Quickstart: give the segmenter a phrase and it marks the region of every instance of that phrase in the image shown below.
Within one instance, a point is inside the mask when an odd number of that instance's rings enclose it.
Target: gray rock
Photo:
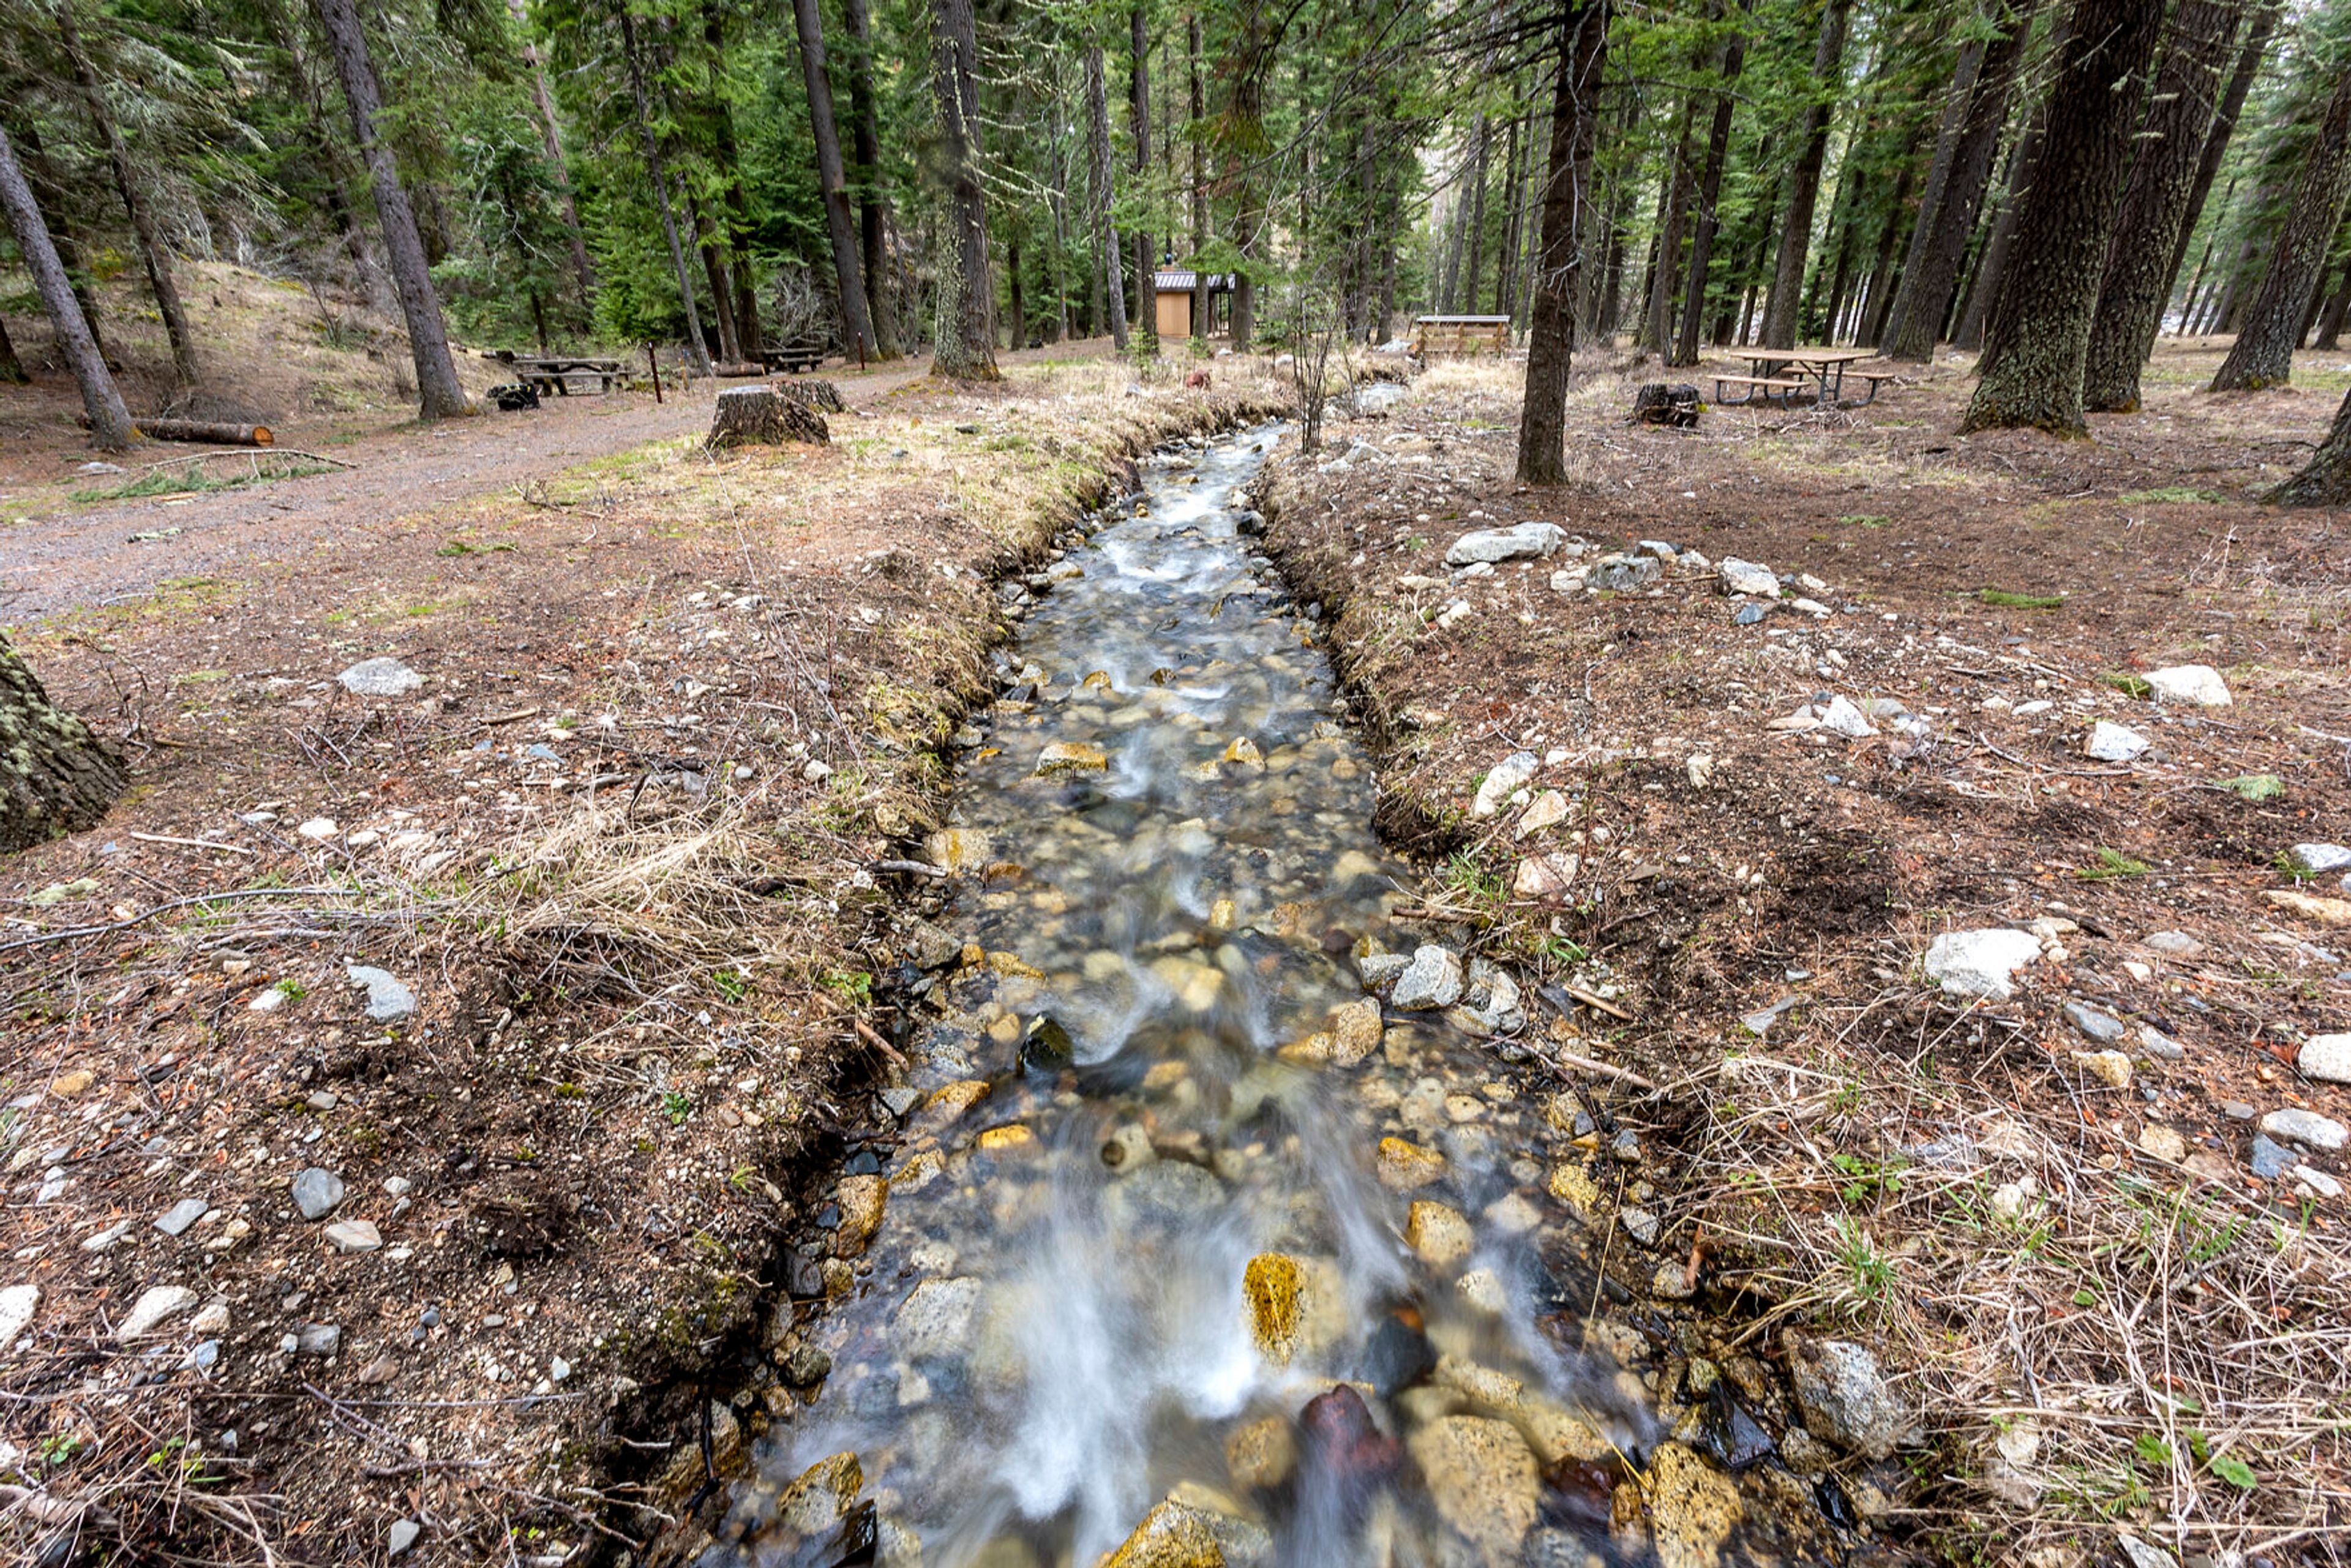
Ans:
[[[2317,875],[2351,868],[2351,847],[2325,842],[2306,842],[2294,845],[2285,854],[2290,869],[2305,875]]]
[[[2138,1032],[2138,1045],[2150,1058],[2168,1061],[2183,1061],[2187,1052],[2179,1042],[2151,1026],[2142,1025]]]
[[[1928,977],[1937,982],[1945,995],[1959,998],[2006,1000],[2013,996],[2013,971],[2037,959],[2043,951],[2038,938],[2029,933],[2002,927],[1944,933],[1932,941],[1924,960]]]
[[[1226,1195],[1222,1183],[1208,1170],[1179,1159],[1155,1160],[1108,1185],[1102,1204],[1103,1218],[1113,1234],[1151,1228],[1176,1228],[1192,1225],[1221,1206]]]
[[[2126,764],[2147,751],[2150,744],[2147,737],[2129,727],[2101,720],[2095,724],[2084,743],[2085,753],[2093,759]]]
[[[2192,936],[2179,931],[2158,931],[2142,939],[2142,945],[2152,950],[2172,956],[2186,958],[2193,957],[2203,952],[2203,944]]]
[[[2339,1150],[2351,1141],[2351,1130],[2342,1123],[2313,1112],[2297,1108],[2284,1108],[2268,1113],[2261,1117],[2259,1126],[2262,1132],[2309,1146],[2328,1151]]]
[[[984,1283],[975,1277],[926,1280],[916,1285],[899,1307],[893,1321],[895,1350],[906,1359],[961,1359],[971,1352],[983,1297]]]
[[[1646,1248],[1655,1247],[1660,1233],[1658,1218],[1652,1213],[1640,1207],[1628,1206],[1619,1209],[1617,1218],[1626,1233],[1638,1244]]]
[[[0,1289],[0,1351],[5,1351],[29,1323],[38,1305],[41,1292],[37,1284],[23,1283]]]
[[[1747,595],[1776,600],[1781,596],[1781,587],[1777,576],[1766,566],[1727,556],[1716,567],[1726,594]]]
[[[347,963],[347,975],[353,985],[365,987],[368,992],[366,1017],[372,1022],[388,1023],[402,1020],[416,1011],[418,1003],[413,991],[387,971],[377,967]]]
[[[155,1286],[141,1293],[114,1333],[118,1340],[127,1341],[141,1337],[150,1333],[165,1319],[193,1307],[198,1301],[197,1292],[185,1285]]]
[[[2085,1036],[2101,1044],[2110,1044],[2123,1038],[2126,1029],[2122,1021],[2097,1009],[2079,1001],[2068,1001],[2064,1008],[2064,1017]]]
[[[2351,1032],[2311,1036],[2300,1048],[2296,1065],[2305,1077],[2331,1082],[2351,1082]]]
[[[1913,1427],[1912,1414],[1885,1379],[1871,1351],[1845,1341],[1811,1339],[1791,1333],[1786,1337],[1787,1363],[1805,1428],[1817,1437],[1875,1460],[1887,1458]]]
[[[1823,711],[1819,722],[1819,727],[1849,739],[1859,739],[1876,736],[1877,732],[1859,708],[1841,694],[1833,697]]]
[[[386,698],[400,696],[421,686],[424,680],[418,673],[395,658],[379,657],[357,664],[341,672],[337,680],[346,690],[357,695]]]
[[[340,1350],[341,1330],[338,1324],[310,1322],[301,1325],[295,1334],[297,1354],[321,1358],[332,1357]]]
[[[1653,556],[1664,563],[1671,564],[1677,559],[1681,552],[1672,543],[1653,539],[1636,540],[1635,549]]]
[[[2251,1142],[2248,1163],[2252,1175],[2262,1179],[2274,1179],[2285,1174],[2300,1162],[2298,1156],[2289,1149],[2257,1132]]]
[[[1531,522],[1508,528],[1477,530],[1459,537],[1446,553],[1446,565],[1458,568],[1481,562],[1493,563],[1521,559],[1541,559],[1555,552],[1565,537],[1564,530],[1553,523]]]
[[[377,1227],[371,1222],[362,1219],[335,1221],[326,1227],[324,1234],[328,1241],[340,1251],[347,1254],[374,1251],[381,1248],[382,1242]]]
[[[893,1118],[904,1119],[924,1099],[924,1092],[912,1086],[894,1086],[882,1090],[878,1097]]]
[[[305,1220],[318,1221],[331,1214],[344,1199],[346,1188],[342,1178],[334,1172],[314,1166],[304,1169],[294,1177],[290,1185],[290,1193],[296,1207]]]
[[[2156,703],[2214,707],[2231,706],[2233,698],[2218,671],[2208,665],[2193,664],[2168,667],[2149,672],[2145,678],[2152,698]]]
[[[413,1520],[402,1519],[393,1521],[387,1533],[387,1557],[398,1557],[412,1548],[422,1535],[422,1525]]]
[[[1461,961],[1455,953],[1440,946],[1430,944],[1419,946],[1405,968],[1397,976],[1391,998],[1394,1006],[1403,1010],[1425,1010],[1449,1007],[1462,995],[1464,977]]]
[[[167,1236],[176,1238],[183,1234],[209,1210],[210,1205],[204,1198],[189,1197],[178,1202],[153,1221],[155,1228]]]
[[[1593,564],[1586,580],[1587,587],[1615,592],[1625,592],[1647,587],[1662,576],[1662,565],[1654,556],[1609,555],[1602,558]]]
[[[1749,602],[1740,606],[1734,617],[1735,623],[1741,626],[1759,624],[1770,615],[1769,605],[1759,602]]]
[[[1510,796],[1531,781],[1540,768],[1539,759],[1531,752],[1520,751],[1510,756],[1490,768],[1481,780],[1473,800],[1472,815],[1486,819],[1496,815]]]
[[[916,919],[909,923],[908,935],[911,956],[918,967],[926,970],[940,969],[956,962],[961,952],[960,940],[938,925],[926,920]]]

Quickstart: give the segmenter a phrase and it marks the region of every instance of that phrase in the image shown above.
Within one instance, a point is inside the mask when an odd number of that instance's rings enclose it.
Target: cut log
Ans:
[[[822,417],[805,402],[782,395],[772,386],[726,389],[717,394],[713,426],[706,444],[712,449],[749,444],[776,444],[789,441],[820,444],[829,443],[829,430]]]
[[[776,391],[784,397],[816,410],[845,413],[846,409],[835,384],[827,380],[816,378],[782,378],[774,383]]]
[[[266,447],[274,444],[274,434],[267,426],[161,418],[136,420],[137,429],[149,439],[215,444]]]
[[[743,379],[761,376],[766,373],[766,366],[755,361],[745,361],[716,363],[713,368],[714,376],[722,379]]]
[[[0,638],[0,852],[20,849],[97,824],[129,783],[123,759],[78,718],[52,706],[42,685],[5,640]]]

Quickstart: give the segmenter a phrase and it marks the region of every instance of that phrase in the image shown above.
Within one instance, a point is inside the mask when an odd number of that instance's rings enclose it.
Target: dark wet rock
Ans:
[[[1401,1466],[1404,1451],[1395,1440],[1379,1432],[1359,1392],[1343,1383],[1310,1400],[1300,1414],[1300,1517],[1336,1521],[1351,1530],[1364,1508]]]
[[[869,1176],[881,1174],[882,1166],[880,1156],[872,1149],[862,1149],[856,1154],[844,1165],[844,1174],[855,1176]]]
[[[1704,1448],[1715,1460],[1734,1471],[1744,1469],[1774,1453],[1776,1445],[1769,1432],[1732,1396],[1728,1385],[1718,1381],[1708,1392],[1700,1420]]]
[[[1040,1014],[1030,1021],[1023,1039],[1020,1052],[1020,1062],[1024,1071],[1047,1076],[1056,1075],[1073,1064],[1075,1056],[1074,1043],[1066,1029],[1050,1015]]]
[[[2069,1021],[2083,1034],[2096,1042],[2105,1044],[2120,1040],[2125,1032],[2125,1026],[2121,1020],[2104,1011],[2079,1001],[2068,1001],[2063,1009]]]
[[[1357,1378],[1371,1385],[1379,1396],[1386,1399],[1422,1380],[1437,1365],[1436,1354],[1419,1328],[1391,1313],[1383,1317],[1370,1336],[1357,1363]]]

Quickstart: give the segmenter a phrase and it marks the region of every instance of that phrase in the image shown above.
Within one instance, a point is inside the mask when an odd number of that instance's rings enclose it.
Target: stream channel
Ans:
[[[827,1263],[830,1302],[805,1304],[788,1349],[822,1381],[759,1438],[702,1563],[1078,1568],[1299,1564],[1597,1564],[1787,1561],[1787,1542],[1757,1551],[1729,1474],[1668,1436],[1651,1391],[1610,1351],[1638,1336],[1587,1334],[1601,1234],[1584,1229],[1590,1125],[1536,1067],[1505,1065],[1493,1042],[1441,1011],[1383,1009],[1364,977],[1398,968],[1415,936],[1388,920],[1410,879],[1375,838],[1371,763],[1338,720],[1332,669],[1239,522],[1249,485],[1287,430],[1267,424],[1151,459],[1143,493],[1092,522],[1028,617],[1010,695],[985,714],[932,857],[959,873],[946,925],[963,958],[935,998],[945,1010],[911,1042],[896,1145],[851,1163]],[[1477,967],[1456,1005],[1515,1028],[1513,987]]]

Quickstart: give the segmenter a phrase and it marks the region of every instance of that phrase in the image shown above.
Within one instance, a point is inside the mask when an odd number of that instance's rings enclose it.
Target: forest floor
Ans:
[[[87,715],[131,756],[135,785],[99,829],[11,858],[0,935],[0,990],[10,1019],[0,1151],[6,1166],[0,1339],[0,1466],[41,1479],[9,1529],[47,1538],[191,1546],[220,1561],[377,1562],[421,1528],[434,1560],[548,1561],[658,1521],[745,1437],[722,1406],[714,1452],[695,1440],[703,1382],[758,1400],[757,1308],[812,1178],[873,1118],[866,1094],[887,1045],[905,902],[882,861],[932,825],[946,780],[935,750],[990,687],[984,653],[1004,632],[994,580],[1032,560],[1155,444],[1285,405],[1281,385],[1253,361],[1218,361],[1212,391],[1183,390],[1174,361],[1146,385],[1092,344],[1009,356],[1000,386],[949,389],[912,371],[843,381],[830,445],[705,454],[694,433],[646,443],[650,400],[613,399],[622,413],[515,414],[376,438],[448,484],[347,492],[348,475],[261,486],[293,510],[217,516],[218,565],[153,586],[99,557],[10,636],[59,703]],[[399,692],[364,695],[338,678],[366,660],[397,661]],[[85,526],[68,510],[8,538],[69,538]]]
[[[2304,462],[2329,423],[2351,365],[2304,354],[2294,391],[2216,398],[2199,391],[2225,344],[2164,344],[2143,413],[2093,419],[2094,441],[1954,434],[1971,380],[1945,365],[1855,411],[1708,410],[1694,432],[1625,424],[1643,369],[1585,375],[1571,401],[1571,487],[1533,493],[1512,483],[1519,367],[1440,364],[1376,412],[1337,409],[1317,457],[1290,456],[1268,491],[1269,545],[1300,594],[1317,600],[1382,767],[1384,826],[1431,860],[1429,937],[1521,964],[1550,1044],[1665,1087],[1582,1075],[1605,1135],[1633,1131],[1644,1163],[1591,1166],[1628,1218],[1611,1262],[1633,1301],[1690,1298],[1726,1319],[1733,1379],[1770,1430],[1796,1430],[1781,1380],[1739,1377],[1740,1357],[1780,1358],[1778,1326],[1823,1325],[1876,1348],[1926,1440],[1885,1462],[1830,1466],[1879,1522],[1964,1556],[2072,1562],[2130,1531],[2204,1562],[2329,1553],[2351,1511],[2341,1396],[2351,1343],[2350,1040],[2302,1055],[2304,1040],[2351,1030],[2351,879],[2296,873],[2293,845],[2351,842],[2351,528],[2341,513],[2267,508],[2257,495]],[[1941,933],[2019,927],[2033,954],[2001,1000],[1945,996],[1921,962]],[[1467,530],[1549,521],[1591,547],[1460,576],[1444,559]],[[2148,671],[2211,665],[2233,705],[2182,707],[2147,700]],[[1777,601],[1729,597],[1714,562],[1761,562],[1785,580]],[[1520,752],[1532,772],[1489,816],[1474,810],[1480,779]],[[1669,546],[1654,576],[1600,590],[1609,553]],[[2128,762],[2084,754],[2099,721],[2129,727],[2147,749]]]

